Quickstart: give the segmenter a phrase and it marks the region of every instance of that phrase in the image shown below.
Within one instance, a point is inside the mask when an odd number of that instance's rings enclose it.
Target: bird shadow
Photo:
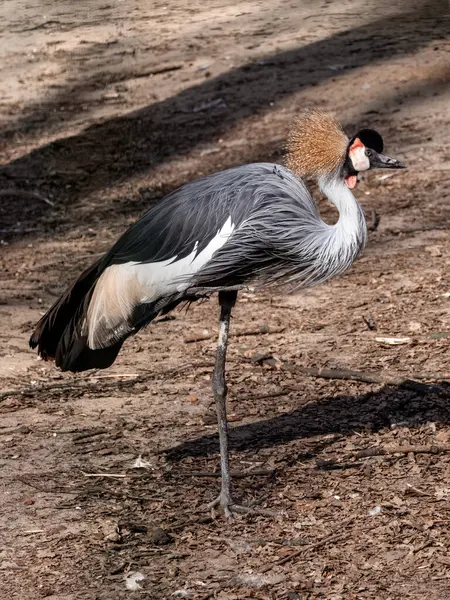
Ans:
[[[312,402],[276,416],[231,428],[230,433],[230,450],[235,451],[256,450],[284,445],[294,440],[334,434],[345,436],[358,432],[377,432],[385,428],[389,428],[396,424],[403,424],[409,427],[416,427],[429,422],[446,424],[450,423],[450,382],[443,382],[440,387],[426,393],[413,391],[402,385],[386,385],[376,391],[358,395],[342,395],[326,398],[317,402]],[[164,449],[163,452],[169,460],[178,461],[190,456],[205,456],[219,452],[218,434],[211,434],[186,441],[173,447]]]

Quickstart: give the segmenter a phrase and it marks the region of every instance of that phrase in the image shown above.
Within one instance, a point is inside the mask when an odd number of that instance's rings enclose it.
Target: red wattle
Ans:
[[[356,187],[357,181],[357,176],[351,175],[353,176],[346,176],[345,179],[346,184],[349,189],[352,189]]]

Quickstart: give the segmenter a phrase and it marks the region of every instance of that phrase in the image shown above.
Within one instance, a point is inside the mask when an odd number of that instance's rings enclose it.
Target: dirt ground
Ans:
[[[191,2],[8,0],[1,7],[0,278],[0,488],[1,506],[0,587],[5,598],[58,600],[146,598],[328,600],[450,599],[450,389],[449,348],[450,184],[450,8],[447,1],[392,0]],[[381,219],[363,256],[346,275],[318,288],[290,296],[257,291],[242,293],[234,314],[228,369],[233,470],[260,474],[235,479],[235,496],[258,502],[259,513],[226,522],[222,516],[212,519],[205,506],[218,493],[218,441],[209,385],[217,330],[216,301],[198,304],[148,328],[126,344],[114,366],[107,371],[65,375],[38,359],[26,344],[34,323],[78,273],[99,255],[148,206],[182,183],[219,169],[257,160],[281,161],[284,137],[298,108],[315,105],[335,112],[350,133],[361,125],[377,128],[384,136],[387,153],[409,163],[408,171],[368,174],[355,190],[370,219],[375,209]],[[310,368],[351,369],[376,375],[382,383],[316,378],[304,372]],[[324,200],[319,201],[324,220],[336,218]],[[402,345],[389,345],[376,338],[407,338]]]

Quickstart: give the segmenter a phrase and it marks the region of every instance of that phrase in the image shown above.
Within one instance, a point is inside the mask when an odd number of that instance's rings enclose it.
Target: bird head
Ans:
[[[328,114],[315,109],[308,109],[300,114],[296,121],[287,141],[286,165],[300,177],[313,178],[332,177],[344,179],[350,190],[356,186],[358,173],[374,168],[406,168],[405,164],[382,154],[383,142],[381,135],[372,129],[361,129],[350,141],[341,126],[335,119]]]
[[[370,129],[361,129],[352,139],[348,146],[343,169],[343,173],[347,186],[351,189],[355,187],[357,182],[357,175],[362,171],[377,168],[406,168],[406,164],[382,154],[384,145],[382,137],[377,131]]]

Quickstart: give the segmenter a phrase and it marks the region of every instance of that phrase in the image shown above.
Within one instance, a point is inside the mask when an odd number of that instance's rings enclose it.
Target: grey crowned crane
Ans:
[[[286,166],[268,163],[249,164],[220,172],[186,184],[168,195],[128,229],[105,255],[85,271],[40,320],[29,342],[45,360],[52,359],[64,371],[82,371],[94,368],[107,368],[114,362],[124,341],[161,314],[165,314],[181,303],[193,301],[217,291],[220,308],[219,335],[212,385],[218,419],[221,461],[221,492],[211,506],[220,505],[226,516],[249,510],[232,502],[228,455],[225,366],[230,317],[239,289],[249,284],[264,285],[287,284],[292,290],[312,286],[340,274],[350,267],[365,245],[367,232],[364,214],[350,190],[356,186],[358,173],[374,168],[405,168],[404,164],[382,154],[383,138],[374,130],[362,129],[349,141],[340,125],[328,115],[316,110],[302,112],[295,123],[287,144]],[[316,178],[321,190],[339,211],[339,218],[333,226],[322,221],[315,204],[302,178]]]

